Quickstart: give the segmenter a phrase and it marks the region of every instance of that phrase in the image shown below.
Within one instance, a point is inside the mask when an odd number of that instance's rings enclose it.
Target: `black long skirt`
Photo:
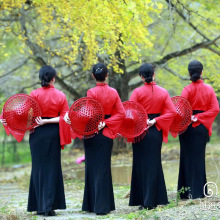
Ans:
[[[61,167],[61,150],[59,134],[59,124],[46,124],[35,129],[35,130],[30,136],[29,142],[31,151],[32,161],[32,167],[30,183],[29,191],[28,206],[27,211],[32,212],[32,211],[45,212],[52,210],[59,209],[66,209],[63,180],[62,172]]]
[[[167,194],[163,172],[162,168],[161,159],[162,135],[162,131],[158,131],[155,125],[150,127],[144,138],[139,142],[132,145],[133,149],[133,166],[132,173],[131,188],[129,206],[136,206],[140,205],[149,208],[154,208],[158,205],[164,205],[168,204]]]
[[[204,125],[200,124],[200,125],[194,128],[191,124],[184,133],[179,136],[180,144],[180,163],[179,170],[178,187],[178,191],[184,187],[184,192],[180,193],[180,198],[185,199],[190,198],[194,199],[199,198],[204,198],[203,188],[207,181],[206,179],[205,160],[205,156],[206,144],[209,137],[208,131]],[[205,192],[207,195],[207,187],[205,187]],[[185,187],[190,189],[185,189]]]
[[[114,196],[113,191],[111,171],[111,155],[113,143],[113,140],[104,136],[101,131],[100,133],[92,138],[86,139],[84,140],[85,156],[85,182],[84,195],[82,209],[84,211],[98,213],[96,214],[104,213],[108,213],[113,210],[115,210]]]

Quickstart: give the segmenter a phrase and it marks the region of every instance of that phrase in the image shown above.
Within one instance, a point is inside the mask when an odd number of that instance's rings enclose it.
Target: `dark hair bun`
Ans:
[[[144,63],[146,64],[142,64],[139,69],[139,75],[145,78],[145,82],[148,83],[152,82],[153,81],[154,69],[153,65],[149,63]]]
[[[94,66],[92,72],[96,80],[102,82],[103,80],[104,82],[108,73],[108,69],[107,68],[104,64],[100,63],[99,63],[95,65]]]
[[[203,67],[202,63],[196,60],[194,60],[190,62],[188,66],[188,70],[190,75],[190,80],[194,82],[195,82],[200,79],[203,68]]]
[[[41,86],[44,87],[48,87],[50,85],[50,81],[56,76],[56,72],[54,68],[50,66],[46,65],[42,67],[39,71],[39,77],[41,81]]]

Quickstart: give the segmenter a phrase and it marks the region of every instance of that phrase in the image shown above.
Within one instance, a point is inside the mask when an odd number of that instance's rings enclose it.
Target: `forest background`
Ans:
[[[91,75],[91,66],[98,62],[102,62],[108,65],[109,71],[108,83],[118,91],[122,101],[128,100],[131,92],[143,83],[138,75],[138,69],[142,62],[151,62],[156,68],[156,75],[155,79],[158,85],[166,88],[171,96],[180,95],[183,87],[190,83],[187,68],[188,63],[195,58],[204,64],[203,76],[204,82],[209,84],[214,88],[219,101],[220,97],[220,66],[219,62],[220,50],[220,2],[216,0],[199,0],[195,1],[179,0],[82,0],[78,1],[54,0],[0,0],[0,109],[4,105],[5,101],[11,96],[18,93],[24,93],[29,94],[32,90],[40,87],[38,76],[38,71],[42,65],[51,65],[57,70],[56,87],[65,93],[70,106],[76,99],[86,96],[87,90],[96,85]],[[21,144],[6,136],[1,125],[0,132],[0,158],[2,166],[8,163],[30,161],[30,155],[28,145],[28,134]],[[131,148],[131,146],[118,139],[115,142],[114,152],[118,153]],[[215,139],[220,135],[220,115],[214,123],[213,132]],[[77,139],[69,148],[82,148],[82,143]],[[171,142],[179,140],[170,138]]]

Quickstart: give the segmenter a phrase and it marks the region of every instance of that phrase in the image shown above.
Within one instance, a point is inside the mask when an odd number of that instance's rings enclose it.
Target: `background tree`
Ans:
[[[2,104],[9,97],[13,94],[21,92],[29,93],[33,89],[38,88],[38,69],[45,64],[50,64],[58,70],[57,82],[59,86],[67,95],[70,104],[76,99],[86,95],[86,91],[94,84],[91,74],[91,66],[98,61],[106,63],[110,69],[109,84],[117,89],[122,100],[127,100],[131,91],[142,83],[138,75],[138,68],[141,62],[152,62],[156,67],[156,79],[158,84],[166,88],[171,95],[179,95],[183,87],[189,83],[188,78],[187,64],[193,59],[199,59],[204,65],[204,81],[212,84],[219,97],[220,85],[219,68],[220,20],[218,16],[220,9],[220,2],[216,0],[205,1],[199,0],[191,2],[184,0],[91,0],[72,1],[56,0],[34,0],[28,1],[20,0],[15,1],[9,0],[0,1],[0,86],[0,100]]]

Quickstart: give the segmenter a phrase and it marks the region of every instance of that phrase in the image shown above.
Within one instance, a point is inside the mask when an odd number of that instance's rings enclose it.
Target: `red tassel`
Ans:
[[[140,136],[134,138],[133,142],[131,143],[137,143],[144,139],[144,138],[147,132],[148,133],[149,132],[147,128]]]

